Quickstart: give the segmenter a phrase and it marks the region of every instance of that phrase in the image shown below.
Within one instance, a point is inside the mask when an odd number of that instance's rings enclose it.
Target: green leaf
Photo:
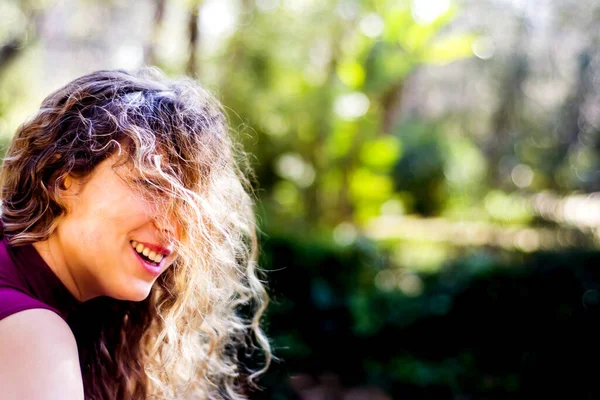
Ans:
[[[460,59],[469,58],[473,56],[472,44],[478,36],[471,34],[460,34],[435,41],[429,46],[425,50],[422,57],[422,62],[437,64],[446,64]]]
[[[384,30],[382,34],[382,39],[387,42],[391,42],[395,43],[399,37],[402,37],[409,28],[415,24],[415,23],[412,17],[410,7],[402,7],[391,10],[386,10],[381,14],[384,18]]]
[[[365,143],[364,143],[360,151],[360,160],[365,165],[376,169],[387,170],[396,162],[401,155],[402,148],[400,140],[396,136],[387,135]]]
[[[373,201],[378,203],[384,201],[390,197],[393,191],[393,183],[390,177],[386,175],[376,174],[365,168],[360,168],[352,173],[350,183],[350,188],[354,198]]]
[[[346,85],[354,89],[358,89],[363,85],[365,78],[365,71],[363,67],[358,62],[354,61],[347,61],[339,64],[337,68],[337,74],[340,80]]]

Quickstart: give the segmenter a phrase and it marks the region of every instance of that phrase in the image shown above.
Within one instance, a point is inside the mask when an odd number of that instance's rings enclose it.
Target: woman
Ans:
[[[248,183],[238,166],[241,160],[228,133],[224,115],[216,101],[189,79],[168,80],[156,69],[147,69],[133,75],[124,71],[98,71],[77,79],[45,98],[37,115],[18,129],[7,152],[0,175],[2,238],[0,249],[0,389],[3,398],[70,399],[87,399],[164,399],[244,398],[245,384],[256,386],[253,379],[266,370],[271,359],[269,343],[258,324],[269,299],[257,274],[257,238]],[[261,349],[264,363],[261,370],[240,367],[251,349]]]

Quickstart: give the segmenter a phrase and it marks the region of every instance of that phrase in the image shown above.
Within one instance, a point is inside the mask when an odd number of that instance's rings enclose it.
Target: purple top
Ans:
[[[66,321],[69,314],[79,303],[66,288],[31,244],[19,246],[10,246],[2,232],[2,227],[0,223],[0,235],[2,239],[0,245],[0,320],[6,317],[23,310],[39,308],[51,310],[59,315]]]

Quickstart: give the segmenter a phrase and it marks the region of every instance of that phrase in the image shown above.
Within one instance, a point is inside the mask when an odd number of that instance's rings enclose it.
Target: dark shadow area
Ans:
[[[253,399],[297,398],[318,399],[372,398],[364,392],[366,397],[349,397],[348,391],[376,387],[392,398],[429,399],[525,399],[554,396],[575,399],[597,398],[600,390],[596,384],[596,366],[599,354],[597,342],[600,331],[600,252],[537,253],[526,256],[515,254],[512,263],[497,261],[474,265],[475,257],[456,261],[435,274],[421,275],[423,290],[419,296],[408,297],[397,291],[383,292],[374,287],[372,275],[383,266],[381,258],[367,248],[354,247],[341,250],[313,243],[301,242],[294,238],[273,237],[265,241],[267,265],[280,267],[269,274],[274,300],[269,315],[267,329],[274,341],[276,355],[282,359],[261,382],[267,389],[253,394]]]

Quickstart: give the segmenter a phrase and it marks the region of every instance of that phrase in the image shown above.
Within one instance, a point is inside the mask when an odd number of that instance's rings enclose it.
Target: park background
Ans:
[[[261,229],[262,263],[272,298],[264,325],[278,359],[259,382],[263,390],[250,392],[250,399],[456,399],[599,398],[600,280],[598,244],[600,233],[600,2],[580,0],[147,0],[0,0],[0,139],[4,149],[18,125],[35,113],[45,95],[79,75],[103,68],[133,69],[154,64],[170,76],[187,75],[199,81],[226,106],[232,131],[242,141],[256,173],[257,212]]]

